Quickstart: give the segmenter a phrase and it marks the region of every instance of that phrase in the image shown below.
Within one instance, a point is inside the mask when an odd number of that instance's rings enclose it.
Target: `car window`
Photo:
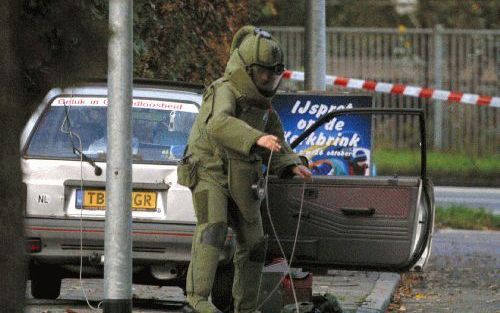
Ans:
[[[357,108],[348,110],[334,111],[307,127],[300,135],[293,139],[291,146],[298,153],[308,158],[311,171],[314,175],[353,176],[420,176],[425,168],[422,141],[425,135],[420,131],[423,126],[419,120],[422,111],[412,109],[383,109]],[[331,132],[333,124],[341,121],[345,127],[341,132]],[[359,127],[359,123],[364,127]]]
[[[105,161],[107,149],[106,125],[107,121],[107,99],[94,97],[61,97],[53,100],[48,109],[42,116],[33,135],[30,139],[26,153],[28,157],[59,158],[78,158],[73,152],[73,145],[79,150],[81,140],[81,150],[88,156],[100,161]],[[169,101],[142,99],[134,99],[132,111],[132,147],[133,159],[137,162],[144,161],[149,162],[176,161],[181,158],[185,148],[190,130],[194,122],[198,110],[195,104]]]

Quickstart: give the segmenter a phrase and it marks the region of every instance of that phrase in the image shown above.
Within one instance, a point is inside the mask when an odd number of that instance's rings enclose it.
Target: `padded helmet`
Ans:
[[[247,72],[260,93],[267,97],[274,95],[281,80],[284,69],[283,58],[284,60],[283,52],[279,44],[268,32],[252,26],[245,26],[238,31],[234,37],[231,48],[231,53],[235,52],[238,53],[246,68]]]

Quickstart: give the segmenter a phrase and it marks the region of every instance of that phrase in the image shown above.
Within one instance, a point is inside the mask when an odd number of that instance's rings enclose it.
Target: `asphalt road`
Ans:
[[[409,312],[416,313],[420,312],[487,313],[500,313],[500,294],[499,290],[500,274],[500,232],[490,231],[469,231],[444,229],[436,232],[434,236],[430,261],[424,272],[418,273],[419,278],[413,288],[410,295],[402,299],[402,308],[397,312]]]
[[[435,186],[435,193],[436,205],[446,207],[450,206],[454,204],[458,204],[473,208],[478,208],[482,207],[492,211],[495,214],[500,214],[500,188],[482,188],[460,187]]]

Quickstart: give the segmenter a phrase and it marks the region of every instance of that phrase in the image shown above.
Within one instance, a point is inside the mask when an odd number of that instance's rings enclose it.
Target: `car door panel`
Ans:
[[[409,261],[415,226],[415,215],[420,181],[408,179],[403,183],[395,185],[386,183],[378,178],[369,182],[369,178],[361,179],[349,179],[324,176],[315,178],[314,183],[308,183],[304,190],[304,200],[300,226],[294,261],[302,264],[360,266],[390,266],[399,267],[404,265]],[[269,181],[269,202],[272,221],[280,221],[275,226],[287,255],[291,254],[299,214],[303,188],[302,181],[273,179]],[[279,257],[280,252],[276,240],[271,238],[270,253]],[[269,217],[264,217],[265,225],[269,227]],[[267,232],[273,233],[268,227]]]
[[[315,176],[313,181],[305,184],[299,178],[284,180],[271,175],[268,181],[268,197],[269,211],[265,202],[262,207],[264,227],[270,238],[268,253],[270,258],[283,256],[273,232],[273,224],[287,259],[293,254],[292,267],[321,267],[336,268],[408,270],[420,260],[420,264],[425,264],[430,246],[433,222],[433,212],[432,183],[425,175],[425,145],[422,145],[422,167],[420,176],[410,177],[386,176]],[[396,114],[401,111],[416,115],[424,113],[413,110],[353,109],[352,112],[361,113],[385,112]],[[343,112],[331,112],[330,119]],[[328,122],[329,118],[321,118],[322,123]],[[426,133],[421,132],[424,143]],[[299,228],[296,240],[297,224]]]

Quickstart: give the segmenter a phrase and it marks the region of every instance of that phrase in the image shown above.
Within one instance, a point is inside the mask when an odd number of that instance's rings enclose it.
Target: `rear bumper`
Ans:
[[[68,218],[46,218],[28,217],[24,218],[26,238],[41,238],[42,248],[40,252],[30,254],[30,261],[41,264],[66,265],[80,264],[80,240],[82,236],[82,252],[84,264],[99,265],[101,258],[104,254],[104,220],[94,219],[84,219],[80,225],[80,219]],[[140,221],[134,220],[132,226],[133,250],[133,265],[159,265],[167,263],[186,264],[190,262],[191,247],[195,225],[157,221]],[[234,245],[230,236],[226,243],[225,252],[221,258],[226,259],[231,257]]]

